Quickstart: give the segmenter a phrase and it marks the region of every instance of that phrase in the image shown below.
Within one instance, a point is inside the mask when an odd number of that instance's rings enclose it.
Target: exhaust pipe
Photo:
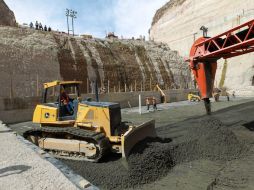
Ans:
[[[96,102],[99,102],[99,97],[98,86],[97,79],[95,82],[95,90]]]

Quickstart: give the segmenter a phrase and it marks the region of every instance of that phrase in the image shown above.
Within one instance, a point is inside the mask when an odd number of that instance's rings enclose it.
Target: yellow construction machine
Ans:
[[[156,88],[157,88],[161,95],[161,103],[167,103],[166,95],[163,91],[159,86],[160,85],[156,84]]]
[[[121,111],[119,103],[88,101],[81,101],[79,87],[81,83],[80,81],[52,81],[54,82],[44,83],[44,94],[42,103],[36,106],[33,117],[33,122],[40,124],[40,127],[35,127],[32,129],[25,132],[23,136],[41,148],[51,153],[56,157],[60,157],[97,162],[110,151],[113,152],[122,154],[122,157],[127,157],[135,144],[147,137],[156,137],[155,126],[155,121],[153,120],[149,121],[137,126],[133,126],[121,121]],[[56,102],[47,102],[47,96],[50,91],[58,94]]]
[[[188,95],[188,101],[191,101],[189,102],[194,101],[200,101],[201,99],[199,95],[195,92],[190,92]]]

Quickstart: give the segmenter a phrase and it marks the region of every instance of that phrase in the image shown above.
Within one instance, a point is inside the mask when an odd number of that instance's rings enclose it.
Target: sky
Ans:
[[[133,37],[137,38],[141,35],[148,37],[148,31],[151,25],[152,19],[157,9],[158,9],[170,0],[4,0],[9,7],[14,12],[16,19],[19,24],[27,23],[28,24],[31,22],[35,23],[36,19],[44,25],[51,26],[52,29],[66,32],[67,28],[65,12],[66,8],[77,11],[77,19],[74,20],[75,32],[77,34],[90,34],[96,37],[104,38],[107,31],[108,32],[113,32],[120,37],[129,38]]]

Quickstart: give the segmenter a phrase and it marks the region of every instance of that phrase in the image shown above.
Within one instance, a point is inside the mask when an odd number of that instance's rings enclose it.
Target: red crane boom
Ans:
[[[207,37],[202,37],[196,40],[192,46],[190,51],[189,64],[195,78],[201,94],[201,98],[204,100],[207,114],[211,114],[211,107],[209,98],[212,97],[212,93],[214,85],[214,81],[217,67],[217,60],[221,58],[225,59],[241,55],[252,52],[254,52],[254,19],[252,20],[216,36],[211,38]]]

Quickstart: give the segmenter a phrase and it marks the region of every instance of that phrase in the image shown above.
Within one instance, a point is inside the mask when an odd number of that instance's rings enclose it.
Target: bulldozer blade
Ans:
[[[121,139],[122,149],[122,157],[124,158],[128,157],[130,152],[135,145],[139,142],[143,140],[148,137],[157,137],[157,135],[155,129],[155,120],[151,120],[151,121],[146,122],[138,126],[130,127],[130,129],[123,135]]]

